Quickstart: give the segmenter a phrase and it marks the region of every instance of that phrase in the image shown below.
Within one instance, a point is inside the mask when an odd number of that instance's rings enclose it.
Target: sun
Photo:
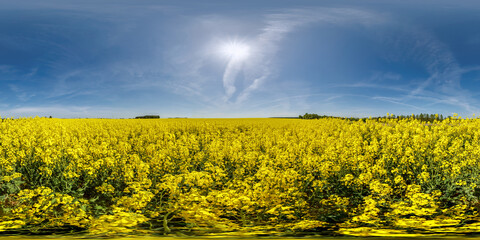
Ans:
[[[247,58],[251,55],[250,54],[251,49],[249,45],[245,43],[237,41],[231,41],[225,43],[221,45],[220,50],[221,54],[226,57],[232,60],[238,60],[236,61],[248,59]]]

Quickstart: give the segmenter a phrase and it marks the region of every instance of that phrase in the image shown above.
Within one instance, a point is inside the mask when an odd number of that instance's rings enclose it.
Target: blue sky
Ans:
[[[0,0],[0,115],[18,117],[31,116],[127,118],[145,114],[158,114],[162,117],[252,117],[297,116],[306,112],[342,116],[375,116],[387,114],[440,113],[448,116],[455,112],[467,117],[480,112],[480,14],[480,3],[476,1],[404,1],[273,0],[269,1],[250,0],[238,1],[229,0],[193,1],[99,0],[70,1],[66,0]]]

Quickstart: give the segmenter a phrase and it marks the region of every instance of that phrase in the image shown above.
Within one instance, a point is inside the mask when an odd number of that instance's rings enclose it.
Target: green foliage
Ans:
[[[145,116],[140,116],[134,117],[137,119],[158,119],[161,117],[158,115],[143,115]]]
[[[407,119],[414,119],[426,122],[443,121],[443,120],[452,118],[453,117],[449,116],[445,118],[442,114],[430,114],[424,113],[408,115],[403,115],[387,114],[387,116],[379,117],[360,118],[352,117],[340,117],[324,115],[320,115],[312,113],[306,113],[303,115],[299,115],[298,119],[313,119],[330,118],[334,118],[353,121],[364,121],[364,122],[368,119],[373,119],[377,120],[386,118],[391,119],[400,119],[398,120]]]

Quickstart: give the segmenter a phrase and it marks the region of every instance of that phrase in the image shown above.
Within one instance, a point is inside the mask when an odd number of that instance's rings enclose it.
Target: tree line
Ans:
[[[311,119],[332,118],[337,118],[341,119],[358,121],[361,120],[365,121],[367,119],[381,119],[385,118],[394,119],[417,119],[423,121],[429,122],[438,121],[442,121],[448,118],[451,118],[451,116],[444,117],[442,114],[434,114],[424,113],[408,115],[399,115],[391,114],[387,113],[387,115],[382,117],[357,118],[353,117],[339,117],[324,115],[320,115],[312,113],[306,113],[303,115],[299,115],[300,120],[301,119]]]

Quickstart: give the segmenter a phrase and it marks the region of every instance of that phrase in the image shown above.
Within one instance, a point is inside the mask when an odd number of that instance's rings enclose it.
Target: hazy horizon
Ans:
[[[479,102],[480,61],[477,55],[480,51],[480,3],[475,1],[383,1],[379,0],[347,1],[280,0],[274,1],[226,1],[222,0],[200,1],[102,0],[72,1],[68,0],[18,1],[0,0],[0,117],[50,116],[62,118],[132,118],[136,116],[154,114],[163,118],[176,117],[202,118],[294,117],[306,113],[350,117],[384,116],[387,112],[397,114],[440,113],[446,116],[455,113],[467,117],[480,113]]]

